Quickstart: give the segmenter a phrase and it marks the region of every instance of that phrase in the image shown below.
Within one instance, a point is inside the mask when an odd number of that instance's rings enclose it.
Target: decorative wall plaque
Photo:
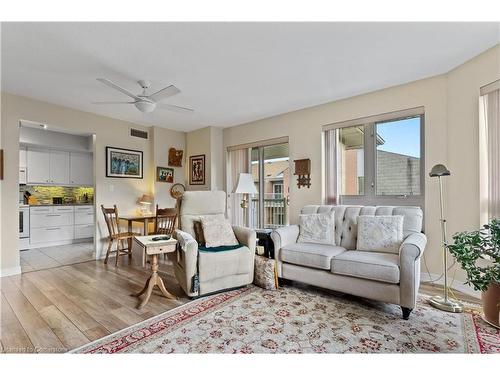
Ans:
[[[297,185],[299,189],[303,186],[310,188],[311,184],[310,179],[310,159],[301,159],[297,160],[294,160],[295,166],[295,170],[294,175],[298,175],[297,181]]]

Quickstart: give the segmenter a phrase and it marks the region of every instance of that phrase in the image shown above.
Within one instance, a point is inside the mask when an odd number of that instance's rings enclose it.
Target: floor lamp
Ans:
[[[439,183],[440,205],[440,217],[442,237],[442,244],[444,267],[444,296],[435,296],[429,299],[429,303],[435,308],[449,312],[455,312],[459,313],[463,311],[463,305],[459,302],[448,298],[447,267],[447,255],[448,251],[447,249],[446,226],[446,221],[444,217],[442,182],[441,177],[451,175],[450,171],[442,164],[437,164],[432,169],[429,174],[430,177],[437,177]]]
[[[240,206],[243,210],[244,214],[244,225],[249,226],[248,220],[248,216],[247,212],[249,205],[249,201],[245,195],[255,194],[259,193],[256,188],[252,173],[240,173],[238,177],[238,181],[236,186],[233,192],[235,194],[243,194],[243,198]]]

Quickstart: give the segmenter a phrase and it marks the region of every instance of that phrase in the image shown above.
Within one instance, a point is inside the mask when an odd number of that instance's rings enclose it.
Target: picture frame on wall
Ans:
[[[205,185],[205,155],[200,155],[190,156],[189,177],[189,185]]]
[[[143,179],[143,152],[138,150],[133,150],[106,146],[106,177],[115,178],[130,178]]]
[[[170,147],[168,153],[168,166],[173,167],[182,167],[183,154],[183,150],[179,150],[173,147]]]
[[[174,168],[157,167],[156,179],[158,182],[162,182],[173,183],[174,181]]]

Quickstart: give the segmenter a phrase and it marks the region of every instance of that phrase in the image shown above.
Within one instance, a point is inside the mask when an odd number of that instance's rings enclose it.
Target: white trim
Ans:
[[[363,125],[370,123],[382,122],[384,121],[401,119],[406,117],[421,116],[425,114],[425,108],[422,106],[419,107],[411,108],[410,109],[398,110],[377,115],[373,115],[355,119],[349,120],[328,124],[322,126],[322,131],[325,131],[348,127]]]
[[[227,148],[226,148],[228,152],[236,150],[246,149],[249,148],[262,147],[281,144],[285,143],[289,143],[289,139],[288,135],[283,137],[273,138],[272,139],[264,140],[253,142],[237,145],[231,146],[227,146]]]
[[[476,298],[481,298],[481,292],[475,290],[471,287],[458,280],[454,280],[454,282],[448,286],[460,292]],[[442,277],[440,278],[441,275],[434,274],[430,274],[424,271],[425,272],[421,272],[421,282],[429,282],[433,280],[437,280],[433,283],[443,286],[444,284],[444,278]]]
[[[4,269],[0,269],[0,277],[5,277],[14,275],[21,274],[21,267],[19,266],[15,266],[17,267],[6,268]]]
[[[500,80],[496,80],[496,81],[481,87],[480,90],[480,96],[483,96],[488,94],[496,90],[500,90]]]

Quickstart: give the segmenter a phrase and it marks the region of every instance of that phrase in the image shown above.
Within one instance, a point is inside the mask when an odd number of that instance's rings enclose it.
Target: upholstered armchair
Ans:
[[[241,247],[228,251],[214,252],[200,251],[197,236],[198,228],[194,227],[199,223],[200,216],[226,214],[226,194],[222,191],[186,191],[180,203],[179,222],[179,229],[175,231],[174,235],[179,244],[176,252],[169,254],[169,259],[173,262],[175,275],[182,288],[188,296],[195,297],[244,286],[253,283],[254,267],[254,258],[256,242],[256,233],[252,229],[236,226],[232,227],[235,235]]]

